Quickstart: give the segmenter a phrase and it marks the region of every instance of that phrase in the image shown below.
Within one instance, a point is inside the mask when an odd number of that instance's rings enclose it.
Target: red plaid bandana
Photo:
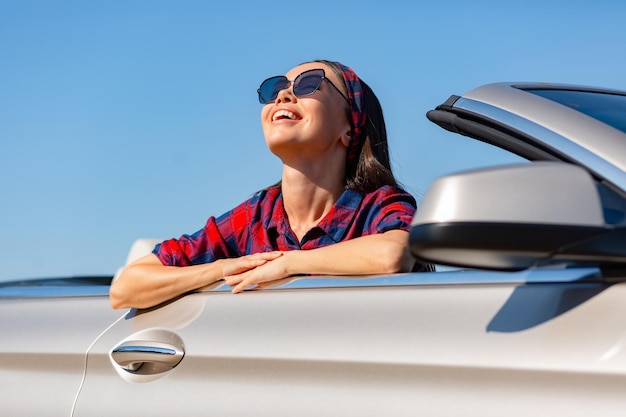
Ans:
[[[364,98],[361,83],[355,72],[350,68],[336,61],[335,63],[341,71],[347,90],[347,97],[351,106],[351,122],[353,129],[353,135],[348,148],[347,160],[352,161],[358,158],[365,138],[366,111]]]

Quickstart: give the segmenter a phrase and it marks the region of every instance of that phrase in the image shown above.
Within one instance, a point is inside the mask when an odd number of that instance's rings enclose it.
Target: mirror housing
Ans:
[[[501,270],[521,270],[540,264],[557,262],[598,263],[626,263],[626,232],[606,225],[600,196],[596,184],[588,172],[578,166],[557,162],[537,162],[530,164],[520,164],[468,171],[439,178],[428,189],[412,222],[409,241],[411,252],[419,261],[462,267]]]

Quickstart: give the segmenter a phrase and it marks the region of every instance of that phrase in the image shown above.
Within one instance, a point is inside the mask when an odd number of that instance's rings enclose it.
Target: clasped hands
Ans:
[[[288,260],[286,256],[287,252],[275,251],[269,252],[257,253],[236,258],[231,258],[220,260],[222,264],[223,277],[223,281],[233,288],[232,293],[238,293],[251,286],[255,286],[255,288],[263,288],[277,284],[277,281],[283,281],[290,276],[287,265]]]

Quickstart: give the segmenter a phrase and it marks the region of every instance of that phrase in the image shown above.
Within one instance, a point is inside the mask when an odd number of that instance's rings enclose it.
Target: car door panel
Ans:
[[[65,298],[46,298],[0,300],[0,333],[2,340],[0,344],[0,380],[2,384],[0,391],[0,400],[2,415],[15,417],[20,416],[68,416],[81,383],[86,360],[86,353],[91,343],[112,323],[121,316],[121,312],[111,310],[107,297],[69,297]]]
[[[598,284],[595,291],[576,283],[547,285],[500,284],[434,285],[360,287],[250,291],[236,296],[223,292],[207,292],[184,297],[158,309],[146,312],[132,311],[97,341],[89,356],[88,374],[76,408],[75,416],[106,415],[220,415],[351,415],[368,416],[391,415],[452,415],[462,408],[469,415],[525,415],[552,408],[560,415],[586,415],[608,398],[623,410],[626,405],[621,394],[626,388],[626,359],[622,347],[626,339],[626,309],[621,302],[626,286]],[[111,359],[110,352],[135,334],[153,329],[178,334],[184,345],[185,356],[178,366],[156,377],[147,378],[121,370]],[[524,297],[537,298],[534,306],[515,309],[520,288],[525,288]],[[523,329],[505,325],[518,315],[532,315]],[[584,295],[563,309],[554,303],[572,293]],[[571,396],[585,391],[585,398]]]

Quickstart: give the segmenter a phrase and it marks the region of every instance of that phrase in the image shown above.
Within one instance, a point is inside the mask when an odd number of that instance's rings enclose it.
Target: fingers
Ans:
[[[234,287],[231,292],[234,294],[236,294],[244,290],[249,284],[244,281]]]
[[[279,251],[273,251],[271,252],[263,252],[254,254],[248,256],[258,256],[266,260],[272,260],[277,258],[283,255],[283,252]]]
[[[253,289],[258,288],[262,288],[262,284],[265,282],[257,282],[254,278],[249,278],[242,281],[238,284],[234,286],[231,292],[234,294],[236,294],[244,290],[249,287],[254,285]]]
[[[275,259],[283,255],[283,253],[279,251],[275,251],[271,252],[265,252],[248,255],[238,258],[236,258],[244,263],[248,263],[257,265],[261,265],[267,262]]]
[[[256,289],[265,289],[278,287],[289,283],[292,282],[298,278],[295,277],[289,277],[281,279],[278,280],[259,283],[257,284]]]
[[[255,277],[253,271],[255,270],[251,270],[233,276],[225,277],[224,280],[228,285],[232,287],[232,293],[234,294],[238,293],[242,291],[248,287],[254,284],[258,285],[258,277]]]
[[[224,282],[230,286],[233,287],[237,285],[243,281],[248,274],[245,271],[244,273],[240,273],[236,275],[233,275],[224,277]]]
[[[223,264],[222,273],[224,277],[235,275],[253,269],[279,257],[282,256],[282,252],[278,251],[269,252],[257,253],[236,258],[230,258],[222,260]]]
[[[243,261],[247,266],[240,265],[239,270],[234,270],[229,274],[225,274],[224,281],[233,288],[231,292],[237,293],[252,285],[258,285],[262,283],[279,280],[286,277],[284,262],[278,262],[277,259],[284,255],[282,252],[272,252],[260,253],[246,256]]]
[[[280,277],[280,278],[270,274],[270,275],[259,274],[255,273],[259,270],[252,270],[238,276],[234,277],[228,281],[229,285],[234,288],[230,291],[234,294],[236,294],[242,291],[251,286],[254,286],[254,288],[263,288],[264,286],[268,286],[272,283],[284,280],[284,277]]]

